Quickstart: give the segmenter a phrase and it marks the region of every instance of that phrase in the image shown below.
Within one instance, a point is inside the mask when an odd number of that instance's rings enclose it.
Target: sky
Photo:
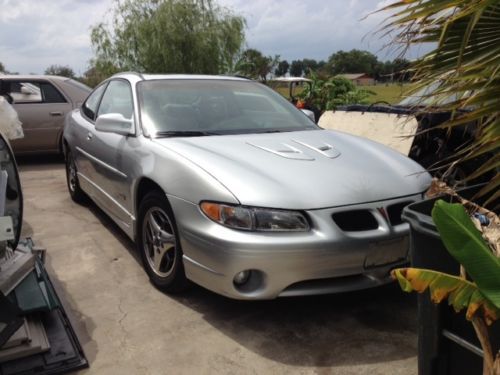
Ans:
[[[258,49],[266,55],[277,55],[289,61],[296,59],[311,58],[319,60],[327,60],[330,55],[339,50],[364,49],[376,54],[381,61],[395,57],[382,48],[387,40],[382,40],[374,34],[387,14],[378,13],[362,19],[375,10],[390,2],[390,0],[216,0],[219,5],[229,8],[235,13],[244,16],[247,22],[246,37],[246,47]],[[24,74],[42,74],[47,67],[53,64],[70,66],[78,76],[84,73],[93,54],[90,39],[90,30],[93,25],[109,19],[109,10],[114,0],[0,0],[0,60],[7,70]],[[413,51],[414,58],[421,51]]]

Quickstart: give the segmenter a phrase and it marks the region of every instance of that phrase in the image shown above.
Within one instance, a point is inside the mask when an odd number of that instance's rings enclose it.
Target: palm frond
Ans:
[[[450,120],[440,126],[449,129],[469,123],[476,124],[476,140],[470,145],[457,152],[457,157],[464,159],[485,154],[494,155],[500,150],[500,0],[398,0],[379,11],[391,12],[381,31],[394,34],[393,43],[401,45],[403,54],[412,45],[424,43],[433,43],[435,48],[414,62],[411,68],[416,82],[410,95],[415,93],[425,87],[439,83],[434,90],[421,98],[421,104],[427,112],[438,107],[440,111],[449,111],[453,114]],[[480,172],[490,172],[499,166],[497,159],[473,173],[476,178]]]

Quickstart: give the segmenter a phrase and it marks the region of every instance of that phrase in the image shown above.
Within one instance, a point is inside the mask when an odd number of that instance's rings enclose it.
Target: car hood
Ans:
[[[325,130],[256,134],[210,136],[183,138],[160,138],[155,141],[188,159],[210,174],[223,185],[244,205],[290,209],[314,209],[377,201],[416,194],[424,191],[430,185],[430,177],[421,166],[405,156],[378,143],[344,133]]]

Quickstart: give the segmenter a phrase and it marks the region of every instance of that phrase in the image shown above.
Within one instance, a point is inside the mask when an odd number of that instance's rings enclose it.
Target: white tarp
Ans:
[[[24,138],[23,130],[16,111],[14,109],[7,101],[3,96],[0,96],[0,131],[7,139],[11,140],[20,138]]]
[[[381,143],[398,151],[405,155],[408,155],[418,126],[417,120],[412,116],[383,113],[348,111],[327,111],[320,117],[319,124],[322,128],[336,130],[367,138],[374,141]]]

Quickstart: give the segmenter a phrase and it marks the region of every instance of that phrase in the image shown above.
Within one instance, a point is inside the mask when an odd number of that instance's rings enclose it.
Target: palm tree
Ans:
[[[491,202],[500,196],[500,151],[500,41],[500,0],[399,0],[380,10],[392,12],[382,29],[382,33],[393,36],[393,44],[402,47],[403,56],[410,46],[431,42],[435,48],[414,62],[411,68],[416,83],[410,94],[415,93],[425,87],[435,87],[420,97],[420,102],[427,112],[437,107],[452,113],[451,119],[440,126],[448,129],[468,123],[476,124],[476,138],[471,144],[457,152],[457,160],[461,161],[470,158],[476,158],[486,154],[493,155],[469,176],[469,180],[486,173],[494,175],[489,184],[482,189],[482,193],[493,192]]]
[[[414,62],[411,68],[416,85],[412,90],[413,94],[423,89],[418,103],[426,112],[435,109],[452,112],[451,119],[439,126],[449,129],[472,122],[476,127],[475,139],[456,153],[457,161],[488,155],[489,159],[470,175],[471,179],[488,172],[495,175],[483,189],[482,193],[492,192],[491,202],[500,197],[500,66],[500,0],[399,0],[381,9],[392,13],[381,30],[393,36],[393,44],[402,45],[403,53],[414,44],[433,43],[434,49]],[[395,274],[404,290],[425,289],[431,285],[437,291],[454,283],[463,287],[481,287],[483,280],[494,281],[495,285],[492,289],[495,296],[488,296],[489,290],[484,290],[486,306],[482,311],[494,311],[495,320],[500,317],[500,299],[498,294],[500,259],[497,251],[498,239],[486,242],[478,231],[461,205],[447,205],[443,202],[435,205],[432,215],[442,239],[448,250],[461,265],[461,276],[457,277],[437,272],[416,269],[396,270]],[[466,316],[471,320],[484,352],[484,363],[483,374],[500,374],[500,354],[493,353],[485,324],[492,320],[487,316],[482,317],[473,313]],[[476,236],[475,246],[465,246],[466,240],[455,241],[468,225],[467,236]],[[459,304],[456,297],[465,295],[454,291],[448,295],[455,309]],[[461,300],[461,308],[478,306],[471,301]],[[467,286],[466,272],[475,282]],[[490,213],[496,224],[500,225],[497,214]],[[472,211],[482,210],[481,206],[473,206]],[[482,263],[482,256],[489,259]],[[464,207],[471,202],[462,202]]]

